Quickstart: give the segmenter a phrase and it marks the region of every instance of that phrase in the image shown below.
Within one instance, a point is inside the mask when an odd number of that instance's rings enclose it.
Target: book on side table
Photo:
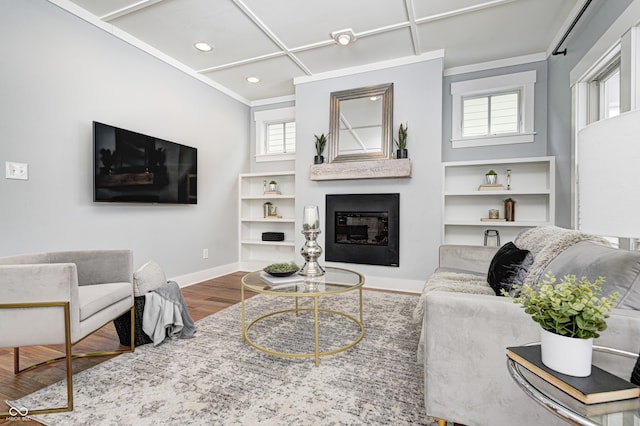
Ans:
[[[586,404],[590,404],[636,398],[640,397],[640,387],[593,365],[591,375],[586,377],[576,377],[563,374],[550,369],[542,363],[540,345],[527,346],[507,347],[507,356],[530,371],[571,396]]]

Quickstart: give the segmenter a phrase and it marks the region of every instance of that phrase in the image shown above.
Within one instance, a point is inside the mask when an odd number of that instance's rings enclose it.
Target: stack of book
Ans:
[[[586,377],[576,377],[563,374],[550,369],[542,363],[540,345],[532,345],[530,346],[507,347],[507,356],[533,373],[584,404],[591,404],[631,399],[640,397],[640,387],[593,365],[591,375]]]
[[[504,185],[500,184],[483,184],[479,186],[478,190],[483,191],[499,191],[504,190]]]

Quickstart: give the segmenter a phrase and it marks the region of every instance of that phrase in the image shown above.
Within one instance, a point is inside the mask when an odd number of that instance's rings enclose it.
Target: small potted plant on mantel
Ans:
[[[397,146],[396,158],[401,159],[408,158],[408,151],[406,147],[407,143],[407,136],[408,124],[402,124],[401,122],[398,132],[398,139],[394,140]]]
[[[314,157],[314,164],[322,164],[324,161],[323,153],[327,142],[327,138],[323,132],[320,136],[314,134],[315,140],[315,144],[316,154]]]
[[[592,351],[593,339],[599,337],[599,333],[607,328],[606,319],[619,295],[616,291],[603,298],[601,289],[605,277],[600,277],[592,283],[584,276],[579,282],[574,275],[567,275],[558,283],[550,271],[544,280],[537,285],[535,289],[528,285],[513,287],[520,293],[516,296],[511,296],[503,289],[503,294],[522,306],[527,314],[531,315],[533,320],[541,326],[541,350],[542,362],[548,367],[563,374],[579,377],[585,377],[591,374]]]

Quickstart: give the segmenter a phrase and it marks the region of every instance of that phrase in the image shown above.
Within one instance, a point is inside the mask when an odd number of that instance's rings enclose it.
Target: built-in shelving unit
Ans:
[[[491,229],[499,230],[501,244],[512,241],[521,230],[537,226],[553,225],[555,221],[555,157],[531,157],[526,158],[479,161],[451,162],[443,163],[443,222],[442,241],[446,244],[460,244],[483,245],[485,231]],[[499,218],[504,218],[504,201],[507,197],[515,200],[515,220],[510,222],[482,222],[480,218],[487,218],[490,209],[499,209]],[[498,173],[498,184],[504,184],[504,189],[493,191],[479,190],[480,185],[484,184],[485,174],[492,169]],[[507,170],[511,170],[510,189],[507,189]]]
[[[287,262],[295,259],[295,172],[291,171],[280,172],[240,174],[239,179],[239,212],[240,216],[239,225],[239,260],[241,269],[248,270],[260,269],[269,264],[277,262]],[[262,232],[284,232],[285,241],[262,241]],[[271,202],[277,209],[277,217],[264,217],[264,206],[265,202]],[[265,185],[268,192],[268,183],[273,180],[277,181],[279,194],[265,193]]]

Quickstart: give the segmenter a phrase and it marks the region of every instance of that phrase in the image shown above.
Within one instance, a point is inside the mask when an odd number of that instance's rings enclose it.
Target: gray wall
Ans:
[[[249,108],[212,88],[43,0],[3,0],[0,4],[0,56],[0,166],[6,161],[29,163],[29,181],[0,179],[0,255],[52,250],[94,248],[132,248],[136,266],[150,259],[158,260],[169,276],[183,275],[237,262],[237,172],[249,169]],[[92,202],[92,120],[103,122],[198,148],[198,205],[192,206],[103,204]],[[209,260],[202,260],[202,248],[209,248]]]
[[[566,227],[571,227],[571,181],[572,159],[571,132],[571,115],[572,107],[571,102],[570,71],[585,55],[594,44],[630,4],[632,0],[603,0],[594,2],[589,8],[560,50],[567,48],[567,55],[552,56],[548,59],[549,67],[548,123],[548,154],[556,157],[556,225]]]
[[[547,155],[547,116],[546,112],[547,104],[547,61],[541,61],[520,65],[493,69],[469,73],[459,74],[444,77],[443,90],[443,125],[442,158],[444,162],[453,161],[482,160],[542,156]],[[536,133],[533,142],[527,143],[488,146],[484,147],[451,148],[452,128],[452,106],[451,83],[522,72],[536,70],[534,117],[534,129]]]
[[[442,63],[441,58],[428,61],[370,72],[296,85],[297,154],[296,159],[296,204],[301,216],[302,205],[319,205],[321,210],[321,226],[324,230],[325,194],[376,193],[400,193],[400,268],[357,265],[338,265],[356,268],[368,276],[381,277],[401,277],[407,279],[424,280],[435,267],[437,260],[437,250],[441,237],[441,179]],[[394,137],[401,122],[408,123],[408,148],[413,167],[412,178],[330,181],[311,181],[308,177],[314,154],[313,135],[329,132],[329,102],[330,92],[394,82]],[[302,235],[297,235],[296,246],[301,248],[304,240]],[[296,217],[296,230],[301,230],[300,217]],[[323,245],[325,237],[322,233],[320,244]]]

